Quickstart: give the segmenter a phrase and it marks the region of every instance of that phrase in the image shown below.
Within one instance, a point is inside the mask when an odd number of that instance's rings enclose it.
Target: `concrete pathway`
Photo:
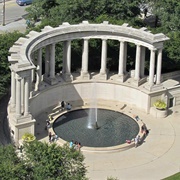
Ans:
[[[163,119],[159,118],[160,119],[155,118],[140,111],[138,109],[127,106],[127,107],[123,109],[123,113],[132,114],[132,115],[137,114],[146,124],[150,132],[145,141],[142,145],[136,148],[132,148],[128,150],[119,152],[107,153],[95,153],[83,152],[85,157],[85,161],[84,161],[88,171],[87,175],[90,180],[105,180],[109,177],[113,177],[119,180],[157,180],[162,179],[176,173],[180,171],[180,110],[178,106],[170,111],[171,115]],[[36,134],[38,139],[44,141],[48,141],[47,133],[44,129],[46,123],[45,121],[49,112],[47,111],[39,116],[37,121],[38,125],[36,130]]]
[[[17,31],[24,33],[26,30],[26,25],[27,27],[25,19],[19,19],[19,20],[12,22],[4,26],[0,25],[0,33],[10,32]]]

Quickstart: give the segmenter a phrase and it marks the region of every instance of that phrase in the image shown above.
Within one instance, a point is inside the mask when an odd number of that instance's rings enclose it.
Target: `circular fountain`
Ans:
[[[125,143],[127,139],[131,139],[135,137],[139,132],[139,126],[137,122],[130,117],[122,113],[111,110],[103,109],[92,108],[88,109],[82,109],[73,111],[63,114],[54,121],[53,126],[54,131],[59,137],[68,142],[72,140],[80,142],[83,146],[97,148],[104,148],[121,145]],[[96,117],[90,113],[95,112]]]

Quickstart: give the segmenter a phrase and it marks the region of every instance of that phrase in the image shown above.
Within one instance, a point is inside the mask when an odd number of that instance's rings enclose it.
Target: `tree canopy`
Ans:
[[[18,154],[22,156],[20,156],[16,153],[16,149],[11,145],[5,146],[0,146],[0,179],[9,180],[9,179],[18,180],[32,180],[51,179],[62,180],[66,179],[71,180],[77,179],[78,180],[82,180],[86,179],[85,174],[86,176],[86,168],[83,162],[84,156],[78,151],[73,148],[69,148],[67,144],[65,146],[61,147],[55,144],[56,143],[51,144],[43,143],[39,141],[34,141],[30,143],[25,143],[23,149],[23,154]]]
[[[41,19],[41,23],[43,24],[47,24],[53,26],[57,26],[63,22],[75,23],[79,23],[83,21],[83,20],[87,20],[91,22],[98,22],[103,20],[114,21],[119,24],[120,22],[121,24],[123,20],[128,20],[128,21],[133,23],[136,19],[137,21],[139,14],[140,16],[140,10],[139,5],[141,2],[141,0],[124,0],[120,1],[114,0],[62,0],[50,0],[54,2],[50,4],[48,0],[38,1],[40,0],[35,0],[31,7],[29,7],[25,10],[27,10],[28,14],[27,18],[36,21],[34,17],[38,17],[38,19]],[[48,16],[46,15],[47,13],[47,8],[43,8],[46,7],[48,6]]]
[[[9,53],[9,49],[14,43],[18,38],[23,36],[23,34],[18,32],[12,32],[14,33],[10,33],[0,34],[0,40],[1,38],[0,45],[0,78],[0,97],[5,94],[6,94],[8,87],[10,83],[10,72],[8,60]]]

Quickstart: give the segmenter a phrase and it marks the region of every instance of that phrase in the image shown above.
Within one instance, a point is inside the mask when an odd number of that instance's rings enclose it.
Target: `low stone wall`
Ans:
[[[86,103],[90,103],[90,98],[91,100],[94,96],[98,97],[96,102],[100,105],[112,106],[116,106],[120,108],[125,104],[127,103],[140,109],[143,111],[148,113],[149,107],[149,95],[135,88],[131,88],[126,86],[119,85],[117,84],[99,82],[95,84],[96,87],[93,87],[92,83],[72,83],[50,87],[40,92],[35,97],[31,98],[30,105],[30,111],[34,117],[45,109],[52,106],[53,107],[57,106],[58,102],[64,100],[62,101],[74,103],[77,102],[82,105]],[[95,92],[93,89],[95,88]]]

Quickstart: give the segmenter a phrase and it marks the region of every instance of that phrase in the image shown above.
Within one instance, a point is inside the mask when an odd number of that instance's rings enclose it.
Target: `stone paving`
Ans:
[[[84,161],[88,171],[87,176],[90,180],[105,180],[109,177],[113,177],[122,180],[155,180],[162,179],[178,172],[180,168],[180,113],[180,106],[173,108],[169,110],[170,115],[163,119],[159,118],[155,118],[148,114],[146,114],[135,108],[134,107],[126,106],[122,111],[127,114],[132,115],[132,116],[136,114],[145,122],[150,132],[144,143],[140,146],[136,148],[132,148],[125,151],[106,153],[97,153],[83,152],[85,157],[85,161]],[[48,113],[50,113],[52,109],[48,109],[45,113],[41,113],[41,115],[37,117],[37,122],[36,135],[38,140],[44,141],[48,141],[47,132],[44,128],[46,124],[46,120],[48,117]]]

